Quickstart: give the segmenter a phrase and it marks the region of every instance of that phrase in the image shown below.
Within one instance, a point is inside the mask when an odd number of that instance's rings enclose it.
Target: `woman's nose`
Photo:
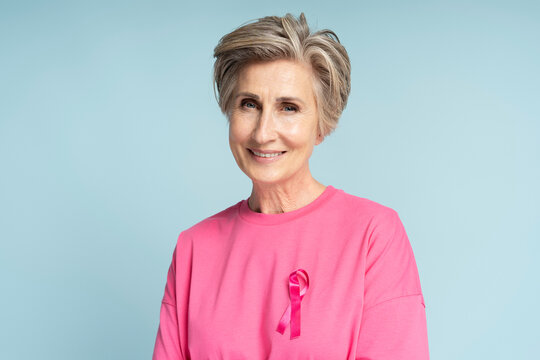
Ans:
[[[259,144],[263,144],[268,142],[274,140],[276,136],[276,125],[275,120],[273,114],[271,110],[267,108],[263,108],[260,112],[253,135],[254,140]]]

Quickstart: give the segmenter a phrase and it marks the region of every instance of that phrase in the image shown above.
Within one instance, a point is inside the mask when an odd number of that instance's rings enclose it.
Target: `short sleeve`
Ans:
[[[373,218],[366,257],[363,312],[356,356],[357,360],[380,360],[401,359],[422,360],[429,359],[425,305],[420,283],[417,267],[412,248],[403,225],[397,213],[389,208],[385,213]]]
[[[155,342],[152,360],[184,360],[190,358],[184,352],[185,346],[187,339],[185,320],[187,316],[187,296],[186,287],[189,286],[189,280],[184,272],[177,272],[178,268],[178,263],[184,264],[186,262],[181,254],[179,254],[181,243],[181,234],[172,256],[172,260],[168,270],[166,283],[160,309],[160,318],[159,325]]]

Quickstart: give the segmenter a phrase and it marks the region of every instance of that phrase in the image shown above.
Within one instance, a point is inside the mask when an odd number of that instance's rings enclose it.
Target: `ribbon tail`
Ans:
[[[299,285],[297,278],[295,274],[296,280],[293,284],[291,281],[290,288],[290,298],[291,310],[290,333],[290,338],[292,339],[300,336],[301,312],[301,301]]]
[[[276,330],[282,334],[284,334],[284,332],[291,318],[291,305],[290,302],[286,309],[280,320],[280,321]]]

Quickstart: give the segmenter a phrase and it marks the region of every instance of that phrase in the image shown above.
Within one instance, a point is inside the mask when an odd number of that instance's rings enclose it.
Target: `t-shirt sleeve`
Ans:
[[[161,304],[159,325],[155,342],[152,360],[184,360],[188,359],[185,353],[186,333],[184,320],[187,313],[185,293],[184,285],[188,286],[185,274],[177,274],[178,261],[183,262],[182,256],[177,255],[180,244],[180,238],[173,252],[171,263],[168,270],[164,294]]]
[[[425,305],[420,283],[417,267],[411,245],[403,225],[396,211],[390,209],[385,213],[373,218],[368,244],[364,282],[364,300],[362,320],[356,356],[356,360],[396,360],[400,359],[415,360],[424,360],[429,359]]]

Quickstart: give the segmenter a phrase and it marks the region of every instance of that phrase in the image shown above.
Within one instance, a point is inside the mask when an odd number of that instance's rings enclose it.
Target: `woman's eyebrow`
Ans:
[[[259,100],[259,96],[255,94],[248,92],[239,92],[235,97],[235,99],[239,97],[245,96],[248,97],[258,100]]]
[[[304,101],[297,97],[287,96],[281,96],[283,97],[276,98],[276,102],[291,102],[295,101],[300,103],[303,105],[305,105]],[[247,92],[239,92],[235,97],[236,100],[236,98],[244,96],[252,98],[256,100],[259,100],[259,96],[253,93]]]
[[[278,102],[298,102],[304,105],[304,103],[300,98],[294,97],[286,96],[284,97],[280,97],[275,100]]]

